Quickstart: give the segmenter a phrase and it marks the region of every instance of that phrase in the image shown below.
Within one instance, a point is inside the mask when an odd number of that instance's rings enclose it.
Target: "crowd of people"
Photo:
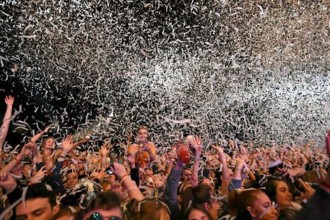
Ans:
[[[1,190],[0,211],[0,219],[39,219],[78,219],[99,220],[103,219],[120,220],[168,220],[206,220],[229,219],[245,220],[254,219],[266,220],[285,219],[325,219],[330,216],[330,176],[327,170],[330,153],[330,131],[326,135],[326,147],[318,147],[308,144],[301,146],[256,146],[251,142],[247,143],[228,140],[224,143],[205,147],[201,138],[190,134],[182,140],[173,140],[174,145],[161,155],[157,149],[157,141],[154,143],[149,140],[149,129],[145,126],[140,126],[137,130],[134,141],[129,140],[125,143],[113,144],[110,139],[105,139],[103,144],[97,151],[89,150],[84,151],[78,150],[78,146],[90,142],[88,137],[75,142],[72,136],[65,136],[60,144],[47,134],[50,128],[48,127],[28,140],[18,153],[6,152],[3,148],[9,128],[14,100],[13,96],[6,96],[5,101],[7,107],[0,131],[0,186]]]

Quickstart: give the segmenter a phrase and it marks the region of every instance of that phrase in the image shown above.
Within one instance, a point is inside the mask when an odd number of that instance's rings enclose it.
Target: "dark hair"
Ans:
[[[46,137],[48,138],[44,139],[43,140],[40,147],[42,150],[44,149],[46,142],[48,139],[53,139],[54,141],[54,143],[56,143],[55,139],[52,137]]]
[[[76,219],[77,212],[75,212],[73,211],[79,209],[76,207],[60,205],[60,210],[54,215],[52,219],[55,220],[59,218],[64,216],[69,215],[73,216],[74,219]],[[73,209],[75,210],[72,210]]]
[[[247,220],[252,219],[250,212],[247,209],[248,206],[252,206],[253,203],[257,200],[260,193],[264,193],[264,192],[258,189],[253,189],[249,190],[242,190],[244,191],[236,190],[232,191],[229,196],[229,205],[230,215],[236,216],[236,220]]]
[[[186,212],[185,217],[184,215],[184,220],[188,220],[189,219],[189,215],[190,215],[192,211],[197,210],[201,211],[202,212],[206,215],[209,220],[212,220],[212,217],[205,208],[197,206],[193,204],[193,205],[190,206]]]
[[[56,195],[54,191],[52,190],[51,186],[47,185],[43,183],[38,183],[28,186],[27,191],[25,197],[26,200],[32,199],[43,198],[48,198],[50,203],[51,207],[54,207],[56,204]]]
[[[181,216],[184,216],[186,211],[191,203],[192,199],[193,201],[192,185],[188,184],[182,184],[180,191],[181,199],[182,197],[181,206]]]
[[[200,206],[204,204],[204,203],[208,203],[211,202],[211,194],[213,190],[209,185],[201,183],[192,189],[193,199],[193,204]]]
[[[298,210],[290,208],[284,208],[279,211],[278,220],[291,220],[295,219],[296,216],[298,212]]]
[[[96,197],[92,200],[91,200],[86,209],[80,211],[77,216],[77,219],[83,219],[84,215],[85,215],[93,210],[100,209],[106,210],[110,210],[116,208],[122,209],[121,208],[121,202],[119,196],[113,192],[109,191],[111,192],[102,192],[96,195]]]
[[[275,179],[271,179],[264,184],[263,187],[263,191],[267,194],[271,201],[273,201],[277,203],[276,198],[277,190],[277,186],[279,182],[283,182],[287,184],[290,192],[292,195],[292,196],[294,195],[293,190],[292,184],[289,184],[286,180],[282,179],[274,178]]]

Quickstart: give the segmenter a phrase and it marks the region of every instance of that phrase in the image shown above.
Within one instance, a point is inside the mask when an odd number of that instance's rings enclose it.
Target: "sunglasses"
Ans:
[[[101,213],[95,212],[93,213],[89,216],[88,220],[122,220],[122,218],[115,216],[105,217],[100,214]]]

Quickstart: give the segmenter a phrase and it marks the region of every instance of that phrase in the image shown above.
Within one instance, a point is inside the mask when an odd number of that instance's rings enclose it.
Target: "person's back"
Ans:
[[[298,220],[309,220],[326,219],[330,219],[330,188],[328,192],[324,189],[320,188],[318,188],[313,196],[309,199],[307,203],[297,215],[295,219]]]

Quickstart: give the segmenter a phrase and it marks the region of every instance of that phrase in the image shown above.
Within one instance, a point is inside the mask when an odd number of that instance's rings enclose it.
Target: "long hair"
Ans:
[[[264,189],[262,190],[267,194],[271,201],[278,203],[277,202],[276,198],[277,190],[277,186],[279,182],[283,182],[287,184],[290,192],[292,195],[293,197],[294,195],[293,188],[292,184],[289,184],[289,182],[283,179],[275,179],[275,178],[270,180],[263,185]]]
[[[250,213],[247,209],[248,206],[252,206],[254,203],[258,198],[260,194],[265,193],[258,189],[252,189],[250,190],[242,190],[244,191],[236,190],[231,192],[229,196],[229,205],[230,215],[232,216],[236,216],[236,220],[248,220],[252,219],[252,217]]]
[[[170,212],[168,207],[164,202],[157,198],[147,198],[140,201],[138,201],[134,199],[129,202],[126,207],[127,209],[127,219],[134,220],[161,220],[163,215],[167,213],[170,215]]]

